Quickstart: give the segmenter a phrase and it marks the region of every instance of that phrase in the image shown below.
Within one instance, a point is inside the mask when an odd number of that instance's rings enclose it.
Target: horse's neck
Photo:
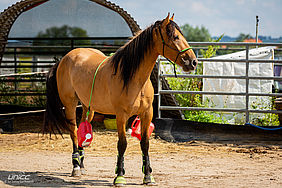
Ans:
[[[131,84],[138,84],[138,85],[140,88],[141,89],[145,83],[150,77],[152,71],[156,62],[158,55],[154,50],[151,50],[147,52],[147,53],[144,57],[144,58],[140,64],[140,66],[138,70],[136,71],[134,81],[136,82]]]

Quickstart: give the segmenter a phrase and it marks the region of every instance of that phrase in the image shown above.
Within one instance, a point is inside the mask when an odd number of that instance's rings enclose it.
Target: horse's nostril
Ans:
[[[195,60],[192,60],[192,67],[196,67],[197,65],[197,60],[193,59]]]

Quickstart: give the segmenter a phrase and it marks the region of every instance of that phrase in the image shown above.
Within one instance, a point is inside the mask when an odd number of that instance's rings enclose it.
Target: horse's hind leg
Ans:
[[[63,99],[62,101],[65,107],[65,111],[66,117],[69,122],[70,134],[71,140],[72,138],[73,148],[72,159],[73,167],[72,176],[79,176],[81,175],[80,168],[80,164],[81,162],[78,147],[77,131],[76,116],[76,107],[78,103],[78,99],[74,96],[75,97],[71,97],[67,96],[69,97],[60,97]]]
[[[86,172],[84,165],[84,159],[85,155],[83,154],[85,154],[84,149],[83,147],[78,146],[78,148],[80,159],[80,170],[82,175],[87,173]],[[88,109],[83,103],[82,106],[83,109],[82,116],[80,123],[86,121],[86,116]],[[88,122],[91,122],[93,118],[94,115],[94,111],[91,111],[91,109],[88,117]]]
[[[127,145],[125,126],[126,120],[129,118],[125,117],[125,114],[122,114],[118,115],[117,113],[116,122],[117,120],[118,138],[119,138],[118,143],[118,147],[117,145],[118,151],[117,164],[115,173],[117,174],[117,175],[113,182],[115,186],[122,186],[126,184],[126,182],[124,176],[125,172],[124,167],[124,155]]]
[[[141,122],[141,141],[140,143],[143,156],[143,163],[142,170],[144,174],[144,176],[143,183],[147,185],[154,185],[155,183],[155,181],[152,175],[151,176],[152,169],[150,165],[149,154],[149,127],[152,119],[153,113],[153,108],[151,107],[150,109],[146,111],[140,116]]]

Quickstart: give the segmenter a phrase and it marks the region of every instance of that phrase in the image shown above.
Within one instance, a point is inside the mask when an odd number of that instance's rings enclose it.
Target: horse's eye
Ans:
[[[179,38],[179,36],[177,34],[174,38],[174,40],[178,40]]]

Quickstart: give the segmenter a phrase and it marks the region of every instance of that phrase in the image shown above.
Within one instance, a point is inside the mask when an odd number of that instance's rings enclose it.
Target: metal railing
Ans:
[[[249,118],[250,113],[282,113],[282,110],[267,110],[249,109],[249,96],[263,96],[278,97],[282,97],[282,93],[253,93],[249,92],[249,80],[273,80],[282,81],[282,77],[272,76],[265,77],[255,76],[249,76],[250,63],[269,63],[282,64],[282,60],[270,60],[254,59],[250,59],[249,55],[249,51],[251,46],[259,47],[266,46],[271,46],[282,47],[282,43],[252,43],[230,42],[190,42],[190,45],[194,47],[197,46],[205,46],[209,45],[216,46],[244,46],[246,51],[246,59],[227,59],[205,58],[198,58],[199,62],[205,61],[214,62],[238,62],[245,63],[245,68],[246,72],[245,75],[241,76],[236,75],[232,76],[223,76],[203,75],[181,74],[176,75],[179,78],[199,78],[228,79],[242,79],[246,81],[245,92],[222,92],[200,91],[193,91],[171,90],[162,90],[161,85],[161,80],[170,77],[174,77],[174,74],[165,74],[161,73],[161,68],[160,66],[162,61],[159,57],[157,61],[158,69],[158,90],[157,94],[158,98],[158,117],[161,118],[161,110],[172,110],[205,111],[233,112],[241,112],[245,113],[246,123],[249,123],[250,119]],[[245,108],[217,108],[191,107],[169,106],[161,106],[161,94],[193,94],[224,95],[245,96]]]
[[[4,52],[4,56],[9,56],[11,60],[2,60],[0,63],[0,68],[14,68],[16,73],[18,68],[50,68],[54,62],[49,60],[41,61],[34,60],[30,61],[23,61],[24,65],[19,64],[20,60],[16,59],[20,56],[28,56],[32,57],[37,56],[52,56],[59,57],[63,56],[71,50],[78,47],[85,48],[93,48],[98,49],[107,54],[113,53],[125,43],[130,38],[126,37],[75,37],[53,38],[18,38],[8,38],[8,43]],[[32,64],[27,66],[27,63]]]
[[[61,38],[30,38],[23,37],[19,38],[8,38],[8,41],[2,61],[0,61],[0,69],[4,69],[12,71],[0,76],[0,82],[10,86],[10,88],[4,91],[0,91],[0,97],[5,96],[40,96],[45,95],[45,91],[38,91],[36,87],[35,89],[30,88],[21,90],[17,85],[26,83],[32,86],[36,86],[36,84],[44,83],[46,80],[45,76],[47,72],[54,64],[56,60],[62,57],[71,50],[75,48],[92,48],[99,49],[107,55],[114,52],[126,42],[130,39],[127,37],[75,37],[67,38],[69,37]],[[23,73],[28,69],[29,73]]]

